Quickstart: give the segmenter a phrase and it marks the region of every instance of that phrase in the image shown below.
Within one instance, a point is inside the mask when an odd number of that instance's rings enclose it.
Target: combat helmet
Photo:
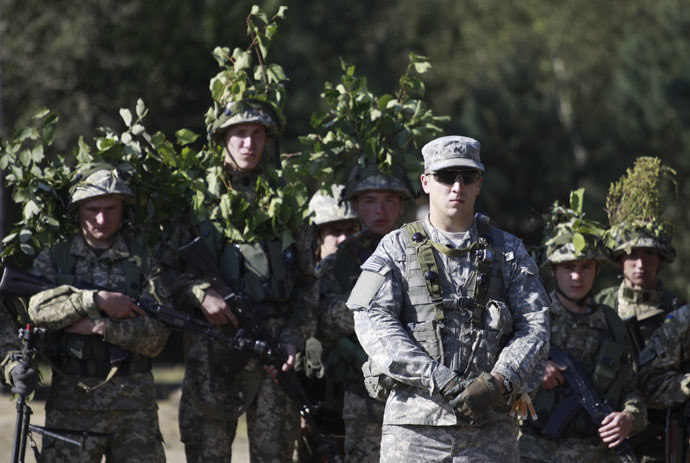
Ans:
[[[224,106],[214,101],[214,106],[208,110],[206,121],[209,141],[213,141],[228,128],[234,125],[244,123],[258,123],[264,126],[268,137],[277,138],[281,131],[277,123],[278,119],[274,110],[270,108],[270,105],[256,101],[231,101]]]
[[[75,209],[79,203],[85,200],[103,196],[115,196],[130,204],[136,203],[136,199],[133,192],[124,179],[122,173],[111,164],[103,163],[95,163],[82,166],[75,173],[69,195],[68,208],[71,210]]]
[[[542,265],[549,264],[553,265],[576,260],[594,260],[598,262],[609,262],[609,253],[603,239],[605,228],[597,221],[585,219],[582,210],[582,201],[585,189],[581,188],[570,193],[570,207],[561,206],[558,201],[554,202],[548,213],[543,216],[545,224],[543,242],[543,251],[544,255]]]
[[[397,167],[393,168],[391,174],[385,174],[375,165],[362,166],[358,165],[352,170],[345,187],[344,198],[347,200],[352,200],[357,196],[362,193],[374,191],[390,191],[398,194],[404,199],[413,201],[414,197],[409,179],[401,169]]]
[[[630,254],[634,247],[655,249],[665,261],[672,262],[677,254],[671,244],[673,224],[666,216],[674,204],[677,197],[677,183],[675,179],[676,171],[662,164],[657,157],[638,157],[632,169],[627,169],[626,174],[617,181],[611,184],[606,201],[606,209],[609,219],[610,227],[606,235],[607,246],[611,249],[615,262],[622,254]],[[664,187],[670,187],[667,191]]]
[[[318,190],[312,197],[309,203],[309,212],[314,214],[313,219],[313,223],[318,226],[346,220],[357,220],[358,218],[350,201],[344,199],[342,194],[345,187],[342,185],[332,185],[331,190],[331,194],[326,194]]]

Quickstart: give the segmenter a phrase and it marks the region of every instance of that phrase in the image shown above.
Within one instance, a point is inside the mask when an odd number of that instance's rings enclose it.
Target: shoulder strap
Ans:
[[[58,284],[75,284],[74,267],[76,263],[74,256],[72,256],[70,252],[73,238],[69,240],[60,242],[51,247],[49,253],[53,264],[57,271],[56,279]]]
[[[437,320],[444,320],[443,301],[438,266],[433,251],[433,243],[428,238],[421,221],[417,221],[403,225],[409,237],[409,241],[415,249],[417,257],[428,293],[434,306]]]
[[[603,310],[607,325],[610,333],[617,344],[628,345],[627,331],[623,322],[614,310],[608,306],[600,303],[600,309]]]
[[[140,243],[132,239],[126,238],[125,241],[131,257],[122,263],[126,284],[126,292],[128,296],[137,298],[141,291],[141,283],[145,274],[148,261],[145,249]]]

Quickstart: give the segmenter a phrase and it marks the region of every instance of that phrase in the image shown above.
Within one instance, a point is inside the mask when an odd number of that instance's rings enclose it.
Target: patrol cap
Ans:
[[[424,160],[424,170],[428,173],[432,173],[444,169],[457,167],[461,167],[477,169],[483,172],[485,169],[480,160],[480,143],[476,140],[472,138],[461,136],[445,136],[432,140],[422,147],[422,153]]]
[[[346,220],[359,220],[350,201],[344,200],[343,195],[344,185],[333,185],[331,188],[331,194],[326,194],[318,190],[309,201],[309,212],[314,213],[313,223],[318,226],[330,223]]]
[[[119,198],[126,202],[133,204],[136,199],[133,192],[122,177],[119,171],[113,165],[102,163],[97,164],[88,164],[79,169],[75,175],[73,184],[70,190],[70,199],[68,204],[68,208],[73,209],[82,201],[102,196],[114,196]]]

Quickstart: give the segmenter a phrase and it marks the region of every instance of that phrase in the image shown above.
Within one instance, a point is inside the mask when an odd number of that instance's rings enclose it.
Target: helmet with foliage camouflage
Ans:
[[[224,107],[216,103],[213,108],[209,109],[209,113],[206,120],[209,140],[213,140],[231,126],[243,123],[259,123],[265,127],[267,135],[274,138],[279,136],[280,131],[274,111],[266,104],[254,101],[248,101],[238,102],[232,101]]]
[[[346,184],[344,196],[346,200],[352,200],[357,196],[362,193],[374,191],[388,191],[398,193],[403,199],[414,200],[414,196],[412,192],[412,188],[408,178],[402,170],[394,167],[392,175],[386,175],[375,165],[362,166],[358,165],[352,171]]]
[[[342,194],[345,187],[342,185],[332,185],[331,190],[331,194],[326,194],[318,190],[312,197],[309,203],[309,212],[314,214],[313,223],[318,226],[334,222],[346,220],[358,220],[350,201],[343,199]]]
[[[78,169],[74,177],[74,181],[70,190],[70,196],[68,208],[73,209],[82,201],[102,196],[115,196],[129,203],[134,203],[136,199],[133,192],[123,179],[121,174],[114,166],[104,163],[99,163],[95,164],[88,164]]]
[[[594,260],[598,262],[605,262],[609,260],[609,254],[603,240],[605,229],[601,224],[593,220],[586,220],[582,211],[582,201],[584,192],[582,188],[571,192],[570,199],[570,208],[559,205],[558,200],[554,202],[548,214],[544,214],[545,225],[543,242],[544,252],[544,263],[557,264],[577,260]]]
[[[608,245],[616,259],[625,254],[630,254],[633,248],[654,248],[664,260],[672,262],[677,254],[671,244],[673,224],[665,215],[671,213],[677,197],[677,183],[675,179],[676,172],[668,166],[664,166],[657,157],[638,157],[632,169],[627,169],[626,174],[617,181],[611,184],[606,201],[606,210],[609,217],[610,227],[606,235]]]

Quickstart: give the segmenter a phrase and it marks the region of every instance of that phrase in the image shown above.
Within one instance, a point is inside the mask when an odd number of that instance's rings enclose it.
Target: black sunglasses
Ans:
[[[459,181],[464,185],[470,185],[478,182],[481,177],[481,173],[476,170],[442,170],[437,172],[432,173],[433,177],[440,183],[452,186],[455,182]]]

